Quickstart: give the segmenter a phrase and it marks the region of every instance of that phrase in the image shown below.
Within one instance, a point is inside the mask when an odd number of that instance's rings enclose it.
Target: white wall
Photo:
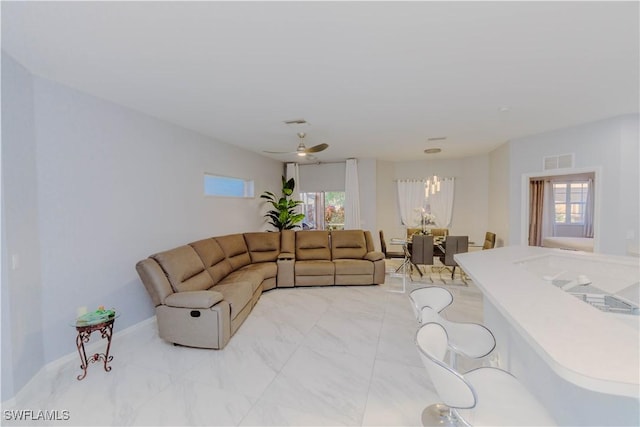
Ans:
[[[376,202],[377,218],[376,230],[383,230],[389,251],[400,251],[402,247],[389,247],[389,240],[393,237],[403,237],[405,234],[404,228],[401,223],[397,204],[397,189],[395,181],[395,163],[378,159],[376,165],[377,172],[376,177],[376,188],[377,198]],[[374,241],[379,245],[379,238],[374,237]],[[380,233],[375,233],[378,237]]]
[[[377,205],[378,195],[376,189],[377,176],[376,159],[365,158],[363,159],[358,159],[358,178],[360,190],[360,204],[361,222],[362,228],[371,232],[375,243],[377,240]]]
[[[489,167],[489,155],[481,155],[458,159],[427,160],[407,162],[378,162],[378,187],[380,203],[378,203],[378,229],[384,230],[386,239],[405,236],[405,227],[401,224],[398,210],[396,180],[401,179],[421,179],[436,174],[442,177],[455,177],[455,182],[453,216],[449,229],[451,235],[468,235],[470,240],[478,244],[483,244],[485,233],[488,229]]]
[[[628,254],[629,248],[638,246],[639,217],[638,202],[640,195],[638,173],[639,156],[638,123],[638,115],[634,114],[599,121],[514,140],[510,144],[510,196],[509,204],[510,244],[521,244],[522,196],[521,184],[523,175],[542,171],[543,157],[557,154],[575,153],[575,168],[579,170],[593,168],[602,170],[601,176],[596,177],[601,186],[599,229],[599,252],[620,255]]]
[[[3,349],[13,341],[13,365],[8,368],[14,375],[13,389],[2,395],[4,400],[20,389],[34,372],[22,365],[29,364],[39,367],[64,355],[75,352],[75,332],[68,323],[74,319],[78,307],[87,306],[90,310],[100,305],[116,308],[122,313],[115,326],[118,331],[153,316],[153,305],[135,271],[135,263],[153,253],[208,236],[266,229],[263,214],[267,208],[258,197],[251,199],[219,198],[203,196],[203,174],[207,172],[255,180],[256,195],[266,190],[279,191],[283,163],[229,145],[40,78],[5,71],[7,61],[3,58],[3,134],[8,119],[21,117],[28,108],[28,96],[4,91],[8,87],[33,88],[33,120],[3,139],[4,196],[14,196],[2,201],[8,230],[14,231],[13,223],[23,222],[21,235],[14,238],[7,232],[3,264],[7,264],[7,254],[17,254],[21,261],[21,271],[34,271],[29,279],[8,278],[9,288],[27,294],[11,295],[11,336],[2,334]],[[3,329],[7,314],[2,310]],[[18,179],[7,179],[7,174],[15,175]],[[27,197],[19,204],[9,203]]]
[[[41,305],[42,297],[40,255],[37,216],[36,143],[34,128],[33,86],[31,77],[27,70],[3,53],[2,58],[2,258],[2,310],[1,314],[2,330],[2,385],[1,394],[2,401],[13,396],[14,388],[20,388],[40,369],[44,362],[43,335]],[[18,264],[12,269],[12,256]]]
[[[509,221],[509,198],[510,194],[509,189],[509,143],[504,143],[489,154],[489,190],[488,223],[488,231],[496,232],[496,247],[504,246],[508,243],[510,238]]]
[[[621,218],[621,223],[625,224],[624,231],[624,237],[626,241],[626,252],[631,255],[640,256],[640,214],[640,141],[639,120],[637,115],[630,115],[620,118],[621,133],[620,156],[620,174],[619,172],[620,192],[621,196],[624,201],[624,209],[620,212]]]

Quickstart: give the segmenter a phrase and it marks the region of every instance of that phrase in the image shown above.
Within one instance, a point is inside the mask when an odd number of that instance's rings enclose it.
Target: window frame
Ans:
[[[204,172],[203,177],[203,193],[205,196],[214,197],[247,199],[251,199],[255,198],[255,184],[254,180],[236,177],[221,175],[212,173]],[[236,188],[235,191],[215,192],[216,183],[222,186],[233,184],[242,184],[242,195]]]
[[[564,181],[552,181],[554,205],[554,225],[584,225],[587,205],[587,200],[589,189],[589,180],[566,180]],[[578,184],[582,186],[582,200],[578,202],[572,200],[572,186]],[[557,199],[557,186],[561,186],[559,185],[565,186],[564,193],[564,201],[560,203]],[[574,211],[573,206],[579,206],[580,221],[573,221]],[[564,212],[559,215],[564,215],[564,221],[558,221],[558,206],[564,206]]]

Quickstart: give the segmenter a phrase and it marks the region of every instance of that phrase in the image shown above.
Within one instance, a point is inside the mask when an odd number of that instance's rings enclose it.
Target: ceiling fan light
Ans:
[[[301,157],[305,157],[307,153],[305,152],[298,152],[297,155]]]

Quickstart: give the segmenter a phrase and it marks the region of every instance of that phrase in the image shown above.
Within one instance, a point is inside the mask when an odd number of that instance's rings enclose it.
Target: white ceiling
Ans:
[[[283,124],[284,120],[306,118],[307,146],[327,142],[331,148],[317,155],[320,162],[354,157],[372,157],[394,161],[426,159],[423,149],[442,146],[441,159],[486,153],[509,139],[638,111],[639,95],[639,41],[638,2],[141,2],[2,2],[2,48],[34,73],[210,136],[214,139],[253,150],[289,151],[297,147],[296,129]],[[445,141],[427,142],[430,137],[448,136]],[[281,160],[295,160],[295,155],[271,157]]]

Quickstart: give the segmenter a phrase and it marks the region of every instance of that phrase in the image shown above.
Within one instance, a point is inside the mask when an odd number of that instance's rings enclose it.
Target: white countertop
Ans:
[[[571,257],[571,264],[597,265],[597,263],[624,265],[627,271],[640,275],[640,262],[637,258],[613,256],[526,246],[513,246],[454,255],[456,261],[482,291],[484,295],[559,376],[581,387],[600,392],[638,398],[640,390],[640,339],[637,325],[640,321],[640,316],[615,314],[604,312],[580,300],[525,268],[522,261],[529,258],[549,255],[558,257],[560,266],[564,258]],[[616,274],[612,274],[613,280],[618,281]]]

